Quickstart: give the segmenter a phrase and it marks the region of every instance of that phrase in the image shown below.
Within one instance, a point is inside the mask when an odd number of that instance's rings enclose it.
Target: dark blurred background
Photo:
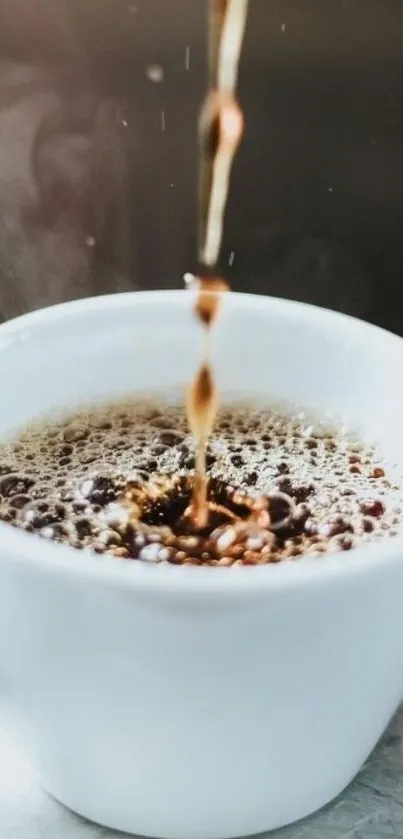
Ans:
[[[205,86],[205,0],[0,0],[0,317],[7,318],[33,308],[90,294],[133,289],[181,286],[183,273],[195,266],[196,213],[197,117]],[[240,76],[240,98],[246,113],[247,132],[234,171],[221,264],[235,288],[306,300],[360,316],[403,333],[403,0],[252,0]]]

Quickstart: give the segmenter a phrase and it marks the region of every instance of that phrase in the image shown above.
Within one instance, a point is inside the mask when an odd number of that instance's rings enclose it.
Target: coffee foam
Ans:
[[[16,440],[5,442],[0,449],[0,519],[47,538],[68,543],[78,548],[112,553],[122,557],[134,555],[124,533],[127,516],[119,501],[129,483],[141,485],[158,476],[178,476],[189,481],[194,469],[194,444],[182,409],[171,405],[140,401],[81,411],[65,421],[32,425],[20,434]],[[377,453],[369,446],[322,424],[315,426],[308,423],[304,416],[289,416],[259,407],[238,406],[220,411],[207,452],[207,467],[210,480],[241,491],[253,499],[279,491],[291,498],[298,509],[299,523],[277,532],[263,558],[249,545],[248,564],[349,549],[360,543],[396,533],[403,521],[403,492],[401,482],[395,483],[388,477]],[[190,563],[192,555],[175,547],[168,553],[160,542],[160,548],[147,548],[141,559]],[[225,554],[214,553],[206,558],[207,564],[235,564],[246,560],[239,550],[233,561]],[[153,543],[148,531],[142,548]],[[225,543],[225,533],[220,533],[221,545]],[[193,556],[194,564],[200,564],[200,558]]]

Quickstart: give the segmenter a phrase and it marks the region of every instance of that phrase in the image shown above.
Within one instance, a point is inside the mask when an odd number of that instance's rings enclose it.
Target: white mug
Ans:
[[[403,695],[403,537],[397,536],[335,556],[307,557],[266,567],[200,568],[151,565],[82,553],[0,523],[0,696],[10,729],[35,766],[44,787],[79,814],[113,828],[166,839],[221,839],[260,832],[299,819],[328,802],[350,782],[376,743]],[[199,351],[191,292],[153,292],[87,299],[33,313],[0,327],[0,435],[15,431],[32,418],[153,389],[175,389],[188,383],[196,367]],[[214,339],[215,365],[220,388],[277,402],[281,400],[334,416],[382,444],[386,452],[403,466],[402,438],[403,418],[403,341],[377,328],[333,313],[286,301],[237,294],[227,296]]]

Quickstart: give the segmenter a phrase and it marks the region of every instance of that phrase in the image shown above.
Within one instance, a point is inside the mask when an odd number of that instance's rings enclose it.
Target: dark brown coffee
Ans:
[[[195,464],[195,472],[191,502],[186,513],[195,530],[201,530],[206,527],[209,517],[209,510],[206,462],[206,457],[208,442],[215,422],[218,406],[218,396],[210,356],[210,332],[216,321],[219,312],[222,292],[229,289],[221,278],[211,277],[203,279],[193,278],[193,283],[197,288],[197,295],[195,309],[195,313],[204,330],[204,352],[202,361],[190,386],[187,399],[187,418],[194,437],[196,449]]]
[[[243,114],[236,99],[236,85],[249,0],[208,0],[208,31],[209,75],[207,95],[200,119],[198,250],[199,271],[193,281],[198,291],[195,313],[205,332],[205,350],[202,362],[189,389],[187,404],[187,416],[196,444],[195,474],[190,502],[184,514],[195,533],[205,529],[209,521],[209,503],[206,468],[206,451],[209,438],[215,420],[218,404],[214,375],[210,360],[210,332],[218,316],[221,292],[230,288],[219,275],[218,266],[232,165],[243,133]]]
[[[308,422],[302,414],[293,417],[249,406],[221,410],[206,451],[208,519],[197,529],[185,514],[192,502],[194,486],[195,446],[183,409],[144,401],[108,406],[78,413],[66,422],[34,425],[0,448],[0,518],[17,527],[72,546],[122,558],[177,564],[226,566],[240,564],[252,565],[349,550],[359,544],[396,534],[403,524],[403,489],[401,481],[391,477],[375,451],[342,432]]]

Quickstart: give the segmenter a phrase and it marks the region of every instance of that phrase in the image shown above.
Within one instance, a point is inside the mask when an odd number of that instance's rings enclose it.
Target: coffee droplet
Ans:
[[[220,125],[222,138],[222,142],[226,142],[236,149],[242,137],[244,126],[244,121],[243,114],[238,104],[234,98],[232,98],[222,104],[220,115]]]
[[[199,291],[195,307],[195,313],[199,320],[207,327],[211,327],[217,318],[221,304],[221,293],[229,290],[228,284],[220,277],[212,277],[197,280]]]
[[[202,365],[189,389],[188,402],[188,416],[189,424],[197,442],[203,441],[206,442],[214,423],[218,405],[218,397],[210,366],[206,363]]]
[[[224,145],[234,155],[242,137],[244,128],[244,120],[243,113],[238,103],[233,95],[212,90],[208,94],[200,115],[200,127],[206,148],[213,154],[217,155],[217,150],[222,149]]]

